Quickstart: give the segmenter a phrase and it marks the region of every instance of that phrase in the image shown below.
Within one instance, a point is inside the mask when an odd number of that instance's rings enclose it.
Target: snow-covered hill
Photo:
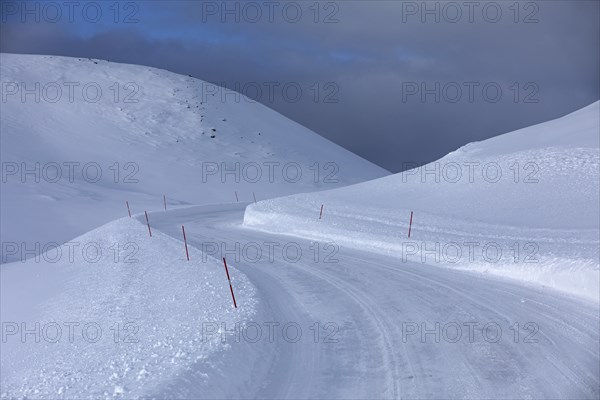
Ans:
[[[4,242],[27,243],[19,247],[36,250],[36,241],[42,249],[47,242],[63,242],[127,213],[125,202],[129,202],[133,213],[162,208],[165,194],[168,206],[246,201],[334,187],[384,176],[387,172],[319,136],[310,130],[255,102],[194,78],[146,67],[113,63],[109,61],[48,56],[0,54],[1,93],[0,154],[2,162],[1,213],[1,235]],[[1,262],[23,258],[21,254],[3,254]],[[223,174],[237,168],[237,174]]]
[[[351,246],[384,253],[401,259],[490,273],[546,285],[598,300],[599,286],[600,163],[599,146],[599,119],[600,103],[596,103],[558,119],[462,147],[436,162],[395,175],[343,188],[311,194],[302,194],[259,202],[248,207],[244,219],[245,226],[269,232],[323,240],[332,240],[341,246]],[[410,240],[408,234],[412,211],[413,217]],[[318,219],[322,204],[324,209],[322,219]]]

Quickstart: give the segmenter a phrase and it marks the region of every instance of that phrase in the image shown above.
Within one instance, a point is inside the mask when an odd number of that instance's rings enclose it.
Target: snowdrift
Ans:
[[[134,219],[125,218],[110,223],[24,262],[6,264],[0,269],[2,330],[1,357],[1,398],[68,398],[73,399],[179,397],[227,397],[233,395],[225,381],[228,371],[218,371],[223,359],[245,356],[237,353],[228,355],[231,345],[221,341],[220,328],[233,329],[236,323],[242,324],[259,311],[255,288],[233,265],[229,267],[238,307],[234,309],[224,268],[220,260],[203,259],[200,251],[189,247],[191,261],[186,260],[183,243],[155,230],[150,238],[146,226]],[[245,376],[238,376],[238,383],[249,379]]]
[[[599,292],[599,261],[600,188],[599,119],[600,103],[596,103],[558,119],[465,146],[435,162],[391,176],[339,189],[267,200],[247,206],[244,221],[246,227],[268,232],[336,242],[339,246],[349,246],[382,253],[399,258],[399,262],[413,261],[482,272],[537,283],[596,300]],[[414,216],[409,239],[408,235],[412,211]],[[324,209],[320,220],[321,205]]]
[[[169,208],[182,205],[247,202],[296,193],[341,186],[387,175],[386,171],[336,145],[259,103],[191,77],[153,68],[88,59],[48,56],[0,54],[1,91],[0,152],[2,163],[2,178],[0,195],[1,233],[3,241],[25,243],[29,249],[37,243],[63,242],[110,221],[127,215],[125,201],[129,201],[133,213],[163,208],[163,194]]]

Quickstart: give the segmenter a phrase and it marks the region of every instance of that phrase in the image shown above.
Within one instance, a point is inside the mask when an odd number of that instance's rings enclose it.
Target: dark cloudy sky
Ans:
[[[600,10],[598,1],[467,1],[447,2],[373,1],[258,1],[254,2],[220,1],[122,1],[27,2],[1,0],[0,48],[2,52],[62,55],[97,58],[158,67],[232,87],[246,88],[247,94],[361,156],[397,173],[405,163],[432,161],[462,145],[564,115],[599,99]],[[269,97],[270,86],[275,97]]]

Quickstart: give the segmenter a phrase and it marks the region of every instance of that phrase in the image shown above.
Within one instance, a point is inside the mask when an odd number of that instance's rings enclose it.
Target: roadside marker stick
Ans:
[[[188,261],[190,260],[189,257],[187,242],[186,237],[184,226],[182,225],[183,236],[185,245],[186,255]]]
[[[225,258],[223,256],[223,259],[224,265],[229,283],[230,290],[235,308],[237,308],[237,304],[235,298],[231,282]]]
[[[150,226],[147,212],[145,210],[145,215],[147,223],[149,234],[151,238],[152,236],[151,230]]]
[[[321,205],[320,214],[319,219],[323,218],[322,217],[323,211],[323,205]]]
[[[129,216],[131,219],[131,215],[130,208],[127,200],[126,203],[128,211]]]
[[[235,191],[236,201],[239,202],[238,194],[237,191]]]
[[[408,235],[408,239],[409,237],[410,239],[411,231],[413,216],[413,211],[411,211],[409,227]]]
[[[165,212],[167,210],[166,203],[166,195],[163,195],[164,205]]]

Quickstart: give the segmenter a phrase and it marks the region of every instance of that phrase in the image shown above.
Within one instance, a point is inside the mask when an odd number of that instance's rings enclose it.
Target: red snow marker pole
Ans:
[[[408,236],[408,238],[410,238],[412,223],[413,215],[413,211],[411,211],[409,227]]]
[[[323,218],[322,217],[323,211],[323,205],[321,205],[320,214],[319,219]]]
[[[146,211],[145,210],[145,215],[147,223],[149,233],[150,237],[152,237],[151,230],[149,223],[148,215]]]
[[[164,205],[165,212],[167,210],[166,203],[166,195],[163,195]]]
[[[182,226],[183,236],[185,245],[186,255],[188,262],[189,260],[189,256],[187,243],[185,231],[183,224]]]
[[[235,192],[236,200],[236,202],[239,202],[238,194],[236,190]]]
[[[224,266],[226,271],[227,276],[229,283],[230,290],[235,308],[237,308],[237,306],[230,278],[225,258],[223,257]]]
[[[127,200],[126,203],[128,211],[129,216],[131,219],[131,215],[130,208]]]
[[[253,194],[254,203],[256,203],[256,199],[254,191]]]

